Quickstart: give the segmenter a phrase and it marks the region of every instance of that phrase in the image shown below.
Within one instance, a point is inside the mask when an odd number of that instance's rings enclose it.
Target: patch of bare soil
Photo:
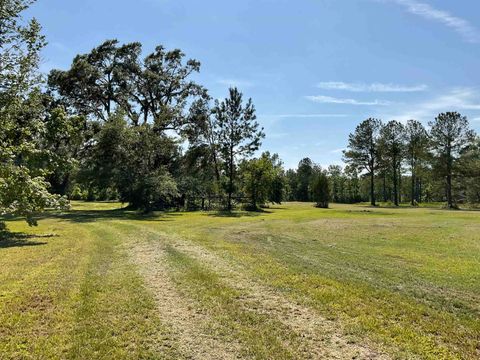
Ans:
[[[160,320],[171,329],[171,334],[166,338],[162,339],[162,347],[175,347],[184,359],[237,359],[235,348],[238,344],[227,344],[207,334],[204,327],[208,319],[179,293],[168,275],[170,271],[165,256],[165,242],[149,243],[134,243],[134,248],[130,249],[134,261],[138,266],[144,278],[149,289],[154,295]]]

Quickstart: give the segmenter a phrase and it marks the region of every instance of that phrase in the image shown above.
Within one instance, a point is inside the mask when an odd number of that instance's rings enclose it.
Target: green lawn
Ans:
[[[448,211],[431,208],[370,208],[366,206],[333,205],[329,210],[316,209],[309,204],[290,203],[272,208],[263,213],[164,213],[141,215],[123,210],[115,203],[75,203],[70,213],[45,215],[37,228],[29,228],[23,221],[8,221],[8,227],[14,233],[0,241],[0,359],[133,359],[237,359],[386,358],[471,359],[480,358],[480,211]]]

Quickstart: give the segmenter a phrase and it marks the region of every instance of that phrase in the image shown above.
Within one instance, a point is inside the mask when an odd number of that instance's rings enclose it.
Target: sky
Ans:
[[[372,116],[386,121],[416,119],[427,125],[439,112],[458,111],[469,118],[472,127],[480,133],[480,0],[245,0],[135,0],[38,0],[28,12],[39,20],[49,43],[43,53],[42,72],[54,68],[67,69],[76,54],[87,52],[107,39],[117,39],[121,42],[141,41],[146,54],[162,43],[167,49],[180,48],[188,57],[202,62],[201,73],[195,76],[196,81],[208,88],[213,98],[225,98],[229,86],[237,86],[247,98],[251,97],[256,107],[258,119],[267,134],[261,149],[280,154],[287,168],[295,168],[299,161],[307,156],[320,165],[341,164],[342,151],[347,145],[348,136],[362,120]]]

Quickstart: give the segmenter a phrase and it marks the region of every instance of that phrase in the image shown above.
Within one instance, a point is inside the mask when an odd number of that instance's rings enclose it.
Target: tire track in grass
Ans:
[[[157,345],[162,348],[176,348],[176,359],[196,359],[200,360],[207,359],[230,360],[237,359],[238,345],[234,340],[226,344],[217,337],[211,335],[206,327],[209,317],[203,312],[197,308],[179,292],[171,278],[171,268],[169,268],[165,249],[166,243],[158,244],[154,246],[144,238],[142,233],[135,231],[133,235],[127,231],[119,231],[120,228],[131,231],[134,226],[123,223],[118,223],[110,229],[118,231],[117,238],[122,236],[129,240],[124,243],[124,247],[128,252],[154,299],[156,304],[156,313],[162,323],[168,326],[168,332],[160,339]]]
[[[217,335],[229,340],[237,339],[241,346],[237,354],[240,358],[257,359],[299,359],[304,357],[298,352],[300,338],[286,326],[273,317],[256,311],[254,306],[244,306],[240,292],[224,283],[217,274],[201,264],[195,259],[170,246],[166,246],[167,259],[173,270],[172,274],[174,281],[184,294],[198,302],[210,318],[208,322],[212,335]]]
[[[168,335],[168,329],[159,319],[156,315],[154,302],[143,283],[143,279],[137,274],[136,269],[131,263],[129,257],[121,247],[122,239],[104,223],[95,223],[87,225],[95,242],[94,246],[88,255],[89,263],[85,271],[78,295],[75,316],[75,325],[72,330],[71,337],[71,345],[66,358],[71,359],[170,359],[179,358],[174,341],[167,347],[160,347],[161,339]]]
[[[230,262],[195,244],[186,239],[159,231],[150,226],[133,225],[138,229],[137,234],[150,239],[148,243],[144,243],[143,246],[149,246],[149,252],[159,252],[167,244],[175,251],[190,257],[200,264],[206,265],[216,273],[221,281],[234,289],[240,294],[236,300],[239,306],[246,310],[253,310],[259,314],[274,318],[290,329],[290,331],[302,340],[298,342],[296,351],[298,357],[307,358],[315,358],[346,359],[350,358],[363,359],[385,359],[389,357],[365,345],[361,345],[353,343],[343,335],[343,331],[337,322],[327,320],[311,309],[289,300],[271,288],[262,285],[250,278],[239,264]]]

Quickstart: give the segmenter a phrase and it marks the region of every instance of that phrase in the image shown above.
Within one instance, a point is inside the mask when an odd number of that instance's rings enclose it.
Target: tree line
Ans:
[[[46,42],[36,19],[24,22],[21,15],[32,3],[28,0],[5,0],[0,7],[0,118],[2,129],[0,141],[0,214],[26,217],[33,224],[35,214],[46,208],[66,208],[70,199],[99,200],[119,200],[129,204],[130,208],[146,211],[174,208],[201,209],[220,208],[230,210],[239,203],[253,210],[267,202],[283,201],[283,166],[277,155],[266,152],[256,158],[251,157],[260,147],[265,134],[256,119],[256,111],[251,99],[246,99],[238,89],[230,88],[225,99],[213,101],[206,88],[193,80],[193,75],[200,71],[200,61],[186,58],[184,52],[157,46],[152,53],[145,54],[140,43],[121,44],[116,40],[107,40],[87,53],[76,56],[68,70],[52,70],[46,77],[39,73],[40,53]]]
[[[344,153],[345,167],[333,166],[323,169],[308,158],[303,159],[295,170],[286,170],[277,154],[266,152],[258,155],[265,133],[258,123],[254,104],[236,88],[230,88],[224,100],[213,100],[206,88],[192,79],[201,67],[199,60],[188,59],[181,50],[167,50],[161,45],[145,55],[141,43],[120,44],[117,40],[107,40],[87,53],[76,56],[67,70],[53,70],[45,77],[39,72],[40,54],[46,43],[37,20],[23,22],[21,15],[31,2],[26,0],[4,0],[0,8],[0,213],[23,217],[33,224],[35,214],[46,208],[67,208],[69,199],[94,200],[119,200],[138,210],[149,211],[160,209],[231,209],[240,205],[253,211],[269,203],[287,201],[313,201],[320,207],[328,207],[329,201],[350,203],[370,200],[374,206],[379,198],[397,205],[407,199],[414,205],[424,201],[444,201],[452,208],[463,202],[479,203],[480,142],[469,126],[466,118],[457,113],[440,114],[426,129],[420,122],[412,120],[404,124],[394,121],[383,124],[380,120],[368,119],[361,123],[349,137],[348,148]]]
[[[287,170],[286,175],[286,199],[292,201],[313,201],[313,185],[318,173],[324,171],[329,179],[329,199],[335,202],[344,203],[370,202],[374,207],[380,201],[397,206],[402,202],[415,206],[423,202],[444,202],[448,208],[455,208],[462,204],[480,204],[480,139],[470,127],[467,118],[456,112],[446,112],[439,115],[425,127],[420,121],[409,120],[405,124],[394,120],[384,123],[378,119],[370,118],[360,123],[349,136],[347,149],[342,154],[346,166],[332,165],[323,170],[308,158],[301,160],[296,170]]]

